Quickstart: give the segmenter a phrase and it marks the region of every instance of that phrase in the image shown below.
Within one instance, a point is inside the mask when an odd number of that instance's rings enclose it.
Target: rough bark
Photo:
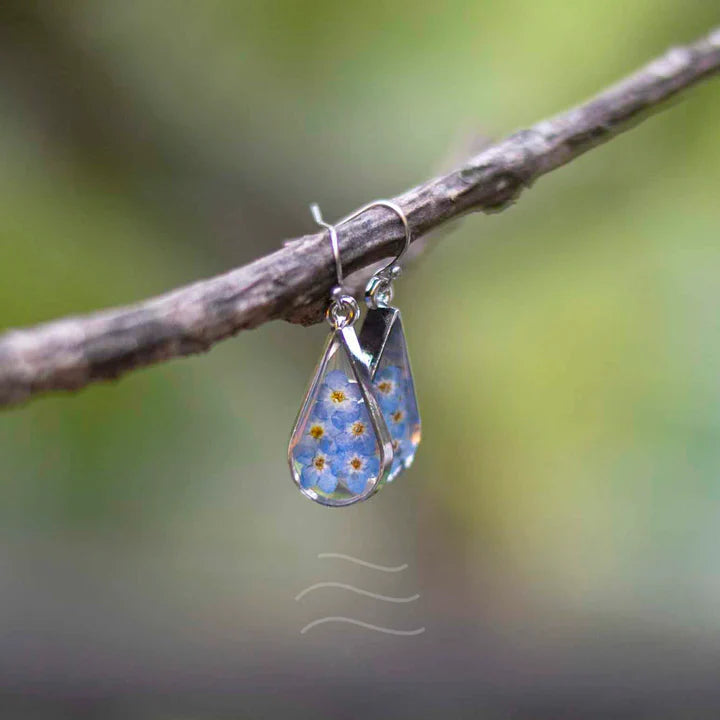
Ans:
[[[280,249],[245,266],[130,306],[59,320],[31,328],[12,330],[0,335],[0,407],[16,404],[48,390],[77,390],[95,381],[114,379],[133,369],[207,350],[220,340],[274,319],[309,324],[320,321],[334,278],[334,267],[326,234],[319,233],[290,240]],[[415,239],[470,211],[497,212],[506,208],[538,178],[625,131],[659,109],[680,92],[720,71],[720,28],[694,43],[673,49],[584,104],[517,133],[477,154],[456,170],[433,179],[392,199],[405,210]],[[403,239],[402,228],[393,212],[375,208],[338,230],[344,268],[355,271],[395,252]]]

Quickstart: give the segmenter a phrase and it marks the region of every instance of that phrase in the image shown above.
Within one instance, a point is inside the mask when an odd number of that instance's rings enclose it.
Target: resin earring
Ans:
[[[421,438],[421,423],[400,311],[391,305],[393,294],[393,282],[401,273],[399,262],[409,247],[412,239],[408,221],[402,209],[391,201],[379,200],[365,206],[341,222],[346,222],[373,207],[382,206],[391,210],[397,214],[403,225],[405,233],[405,243],[397,257],[373,275],[367,285],[365,295],[368,311],[359,335],[359,341],[366,358],[376,397],[383,413],[392,441],[394,459],[385,481],[390,482],[412,464]]]
[[[315,221],[328,230],[336,269],[338,284],[332,291],[326,315],[331,331],[324,351],[303,402],[292,432],[288,450],[288,459],[292,478],[302,493],[314,501],[327,506],[345,506],[367,499],[378,489],[388,476],[393,465],[392,441],[379,403],[374,393],[369,370],[353,326],[359,315],[358,302],[351,296],[343,292],[343,274],[336,228],[324,222],[317,205],[312,205],[311,210]]]

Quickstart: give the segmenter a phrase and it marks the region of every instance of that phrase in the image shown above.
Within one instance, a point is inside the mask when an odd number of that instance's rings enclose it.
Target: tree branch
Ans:
[[[133,369],[208,350],[214,344],[238,332],[278,318],[308,324],[320,321],[334,278],[334,267],[326,235],[318,233],[287,241],[282,248],[247,265],[211,279],[204,280],[132,306],[63,319],[32,328],[8,331],[0,336],[0,406],[10,406],[49,390],[76,390],[96,381],[114,379]],[[720,71],[720,28],[691,45],[673,49],[588,102],[486,148],[454,172],[435,178],[394,198],[407,215],[415,239],[469,211],[497,212],[508,207],[534,180],[634,126],[680,92]],[[339,237],[344,266],[355,271],[395,252],[404,238],[395,214],[385,209],[374,209],[340,228]]]

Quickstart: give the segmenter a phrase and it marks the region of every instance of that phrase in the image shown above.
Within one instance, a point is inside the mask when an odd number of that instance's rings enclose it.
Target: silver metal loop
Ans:
[[[332,250],[336,268],[337,282],[338,286],[342,286],[344,281],[343,273],[336,227],[324,221],[318,204],[314,203],[310,205],[311,213],[315,221],[320,225],[324,227],[329,231]]]
[[[337,285],[331,293],[332,299],[325,316],[333,328],[340,329],[352,324],[357,318],[359,311],[356,300],[348,295],[343,295],[342,287],[344,280],[337,231],[337,226],[344,224],[375,207],[385,207],[396,213],[403,225],[405,232],[405,243],[398,255],[389,263],[374,273],[368,282],[365,295],[367,305],[372,308],[388,306],[393,297],[392,283],[401,273],[399,262],[408,250],[412,241],[412,235],[406,215],[400,206],[390,200],[377,200],[365,205],[342,219],[334,226],[324,221],[319,206],[314,202],[310,207],[314,219],[318,224],[328,230],[336,269]]]
[[[382,199],[370,202],[349,215],[341,219],[337,224],[338,226],[344,224],[357,217],[374,207],[385,207],[393,211],[398,216],[402,223],[405,231],[405,242],[399,254],[387,265],[375,273],[375,276],[391,276],[395,268],[399,268],[399,262],[408,250],[412,241],[412,236],[407,217],[401,207],[392,201]]]
[[[355,298],[349,295],[336,295],[328,307],[326,313],[326,320],[334,330],[339,330],[347,327],[353,324],[359,316],[359,306]]]
[[[392,278],[378,273],[371,277],[366,287],[365,296],[366,303],[370,309],[375,309],[382,307],[388,307],[392,301],[394,292],[393,293]]]

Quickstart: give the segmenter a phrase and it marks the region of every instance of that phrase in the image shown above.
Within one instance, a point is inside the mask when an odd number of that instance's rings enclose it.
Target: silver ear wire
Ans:
[[[343,294],[341,290],[344,280],[337,233],[337,227],[352,220],[375,207],[385,207],[393,211],[402,222],[405,233],[405,243],[396,257],[389,263],[374,273],[367,284],[365,294],[366,301],[369,307],[374,308],[387,305],[391,302],[393,295],[392,283],[401,273],[400,261],[410,247],[412,236],[407,217],[399,205],[391,201],[382,199],[368,203],[342,219],[334,226],[324,221],[318,205],[314,202],[310,207],[314,220],[329,231],[338,284],[333,290],[333,302],[328,310],[328,321],[335,327],[339,318],[351,318],[345,324],[351,324],[357,315],[357,303],[351,296]],[[355,308],[350,307],[354,302]]]
[[[324,221],[318,204],[314,203],[310,205],[311,215],[317,223],[328,230],[330,238],[331,246],[336,268],[337,284],[331,291],[331,301],[326,312],[326,318],[329,324],[336,330],[344,328],[353,324],[359,316],[359,307],[355,298],[347,294],[343,290],[344,277],[340,253],[336,227]]]
[[[338,287],[342,286],[344,282],[339,246],[336,227],[324,221],[318,203],[312,203],[310,206],[311,213],[316,223],[326,228],[329,232],[333,256],[336,265],[337,283]]]
[[[399,275],[400,269],[399,262],[408,250],[412,241],[412,236],[407,217],[401,207],[392,201],[380,199],[369,203],[342,219],[337,224],[338,226],[346,223],[362,214],[373,207],[385,207],[393,211],[399,218],[403,225],[405,233],[405,243],[397,256],[387,265],[376,272],[374,276],[384,276],[389,279],[393,279]]]
[[[339,221],[338,225],[343,224],[357,217],[373,207],[385,207],[393,211],[398,216],[402,223],[405,231],[405,242],[399,253],[391,262],[374,273],[366,285],[365,297],[367,305],[371,308],[386,306],[392,301],[393,293],[392,283],[401,273],[399,262],[408,250],[412,241],[412,236],[407,217],[401,207],[392,201],[384,200],[376,200],[362,207],[350,215]]]

